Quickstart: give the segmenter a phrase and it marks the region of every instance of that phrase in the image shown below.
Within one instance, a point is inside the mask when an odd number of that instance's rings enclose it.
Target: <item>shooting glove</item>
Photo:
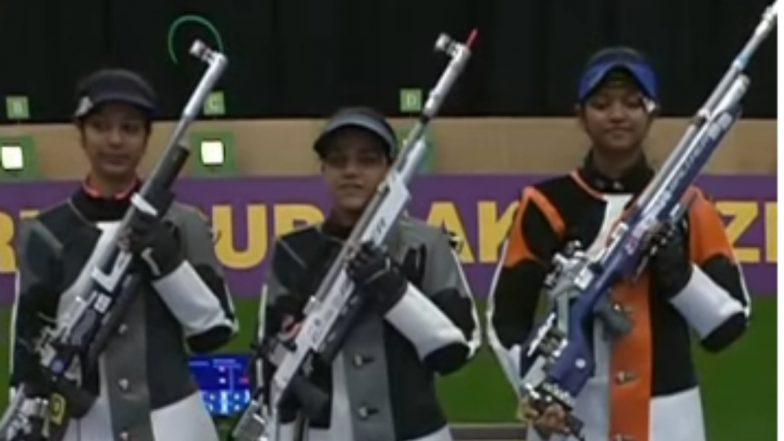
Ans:
[[[265,319],[267,321],[265,325],[267,332],[277,333],[281,332],[285,333],[290,330],[292,325],[300,322],[304,319],[304,315],[302,311],[304,304],[294,294],[289,294],[278,297],[275,302],[269,305],[266,313],[267,315]]]
[[[171,273],[181,264],[184,259],[180,238],[177,229],[171,222],[162,220],[156,217],[139,211],[138,217],[131,223],[128,239],[128,248],[130,252],[138,256],[143,268],[150,274],[153,280],[159,279]]]
[[[353,280],[357,287],[363,294],[372,298],[371,302],[376,310],[383,314],[396,304],[405,293],[408,287],[408,282],[396,264],[384,249],[366,241],[361,247],[359,251],[349,263],[347,269],[348,276]]]
[[[650,269],[655,292],[670,299],[679,293],[688,283],[692,274],[692,265],[689,254],[685,223],[680,221],[678,224],[665,227],[652,240],[653,247],[650,263]]]

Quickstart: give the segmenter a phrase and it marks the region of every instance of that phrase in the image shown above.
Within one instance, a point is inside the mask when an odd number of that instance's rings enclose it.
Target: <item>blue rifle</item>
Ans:
[[[198,40],[190,48],[190,54],[209,65],[186,105],[179,121],[172,134],[162,157],[140,190],[132,196],[131,204],[117,229],[113,231],[105,246],[95,252],[94,265],[86,266],[75,284],[76,296],[54,328],[46,328],[34,346],[35,354],[40,358],[44,384],[21,384],[0,420],[0,441],[48,440],[48,418],[51,410],[60,413],[66,405],[72,409],[71,413],[77,416],[85,414],[96,398],[65,377],[79,358],[89,368],[94,366],[132,300],[138,292],[137,286],[141,281],[139,272],[133,270],[135,260],[139,258],[126,249],[124,239],[137,218],[144,214],[160,217],[165,215],[173,199],[171,188],[189,154],[189,148],[180,142],[187,128],[199,113],[208,95],[226,67],[227,59],[223,54],[212,50]]]
[[[622,335],[630,329],[630,324],[622,312],[610,306],[608,295],[617,282],[636,278],[644,269],[650,256],[655,252],[653,237],[676,224],[684,216],[690,202],[688,189],[740,115],[740,102],[748,88],[749,80],[744,72],[753,54],[775,26],[778,7],[778,0],[766,9],[758,26],[702,108],[698,111],[686,132],[661,169],[613,230],[605,247],[593,258],[587,258],[579,243],[573,242],[553,258],[554,270],[547,278],[544,289],[553,301],[552,309],[543,322],[537,326],[522,346],[520,396],[540,413],[552,404],[558,404],[567,411],[566,425],[570,435],[582,440],[583,422],[570,413],[580,392],[594,372],[595,364],[585,329],[597,316],[611,334]]]

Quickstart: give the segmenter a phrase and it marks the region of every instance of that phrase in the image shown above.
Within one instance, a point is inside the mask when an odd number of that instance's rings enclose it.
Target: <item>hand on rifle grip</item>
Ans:
[[[371,296],[374,300],[374,307],[383,314],[396,303],[405,293],[408,287],[408,281],[402,273],[398,265],[392,259],[383,246],[378,246],[369,241],[362,244],[359,250],[349,263],[347,267],[347,273],[364,295]]]
[[[518,418],[526,425],[530,424],[542,439],[547,440],[554,434],[569,436],[571,435],[580,440],[584,439],[581,433],[582,429],[582,422],[567,411],[564,407],[557,403],[543,404],[544,408],[539,410],[536,405],[531,402],[529,396],[520,401],[518,409]]]
[[[123,240],[128,251],[138,256],[144,270],[148,271],[153,279],[158,279],[171,273],[181,264],[184,258],[178,231],[174,224],[139,210],[131,223],[127,234]]]
[[[649,262],[651,273],[656,291],[669,298],[678,294],[689,282],[692,272],[692,266],[689,254],[688,237],[684,221],[676,224],[668,224],[655,234],[651,241],[651,247],[649,253]]]
[[[554,434],[568,435],[570,433],[566,421],[566,417],[567,413],[563,407],[556,403],[552,403],[548,405],[541,411],[531,402],[529,398],[524,398],[519,402],[518,413],[518,417],[526,426],[530,425],[542,439],[547,440]]]
[[[281,341],[286,342],[292,341],[296,338],[302,326],[302,321],[297,321],[295,317],[291,315],[284,315],[282,320],[282,324],[280,332],[278,333],[278,337]]]

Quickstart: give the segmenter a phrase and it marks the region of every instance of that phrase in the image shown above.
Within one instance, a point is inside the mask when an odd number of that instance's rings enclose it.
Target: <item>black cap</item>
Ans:
[[[383,115],[372,109],[367,107],[348,107],[339,110],[332,115],[324,127],[314,144],[314,148],[321,157],[324,153],[324,149],[328,146],[330,137],[341,129],[352,127],[363,129],[378,137],[381,141],[389,158],[394,158],[397,153],[397,138],[395,132],[386,120]]]
[[[102,69],[91,74],[85,78],[78,84],[76,89],[77,107],[73,117],[80,120],[91,113],[97,107],[108,102],[119,102],[129,104],[138,108],[151,118],[156,110],[156,94],[152,86],[141,76],[131,71],[123,69]]]

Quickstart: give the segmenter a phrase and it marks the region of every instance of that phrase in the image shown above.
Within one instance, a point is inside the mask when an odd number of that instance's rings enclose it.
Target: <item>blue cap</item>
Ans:
[[[655,72],[646,58],[635,50],[627,47],[619,46],[604,49],[595,54],[589,61],[579,81],[578,94],[578,102],[583,103],[612,71],[619,69],[627,71],[637,83],[647,97],[653,101],[657,101],[657,81]]]

